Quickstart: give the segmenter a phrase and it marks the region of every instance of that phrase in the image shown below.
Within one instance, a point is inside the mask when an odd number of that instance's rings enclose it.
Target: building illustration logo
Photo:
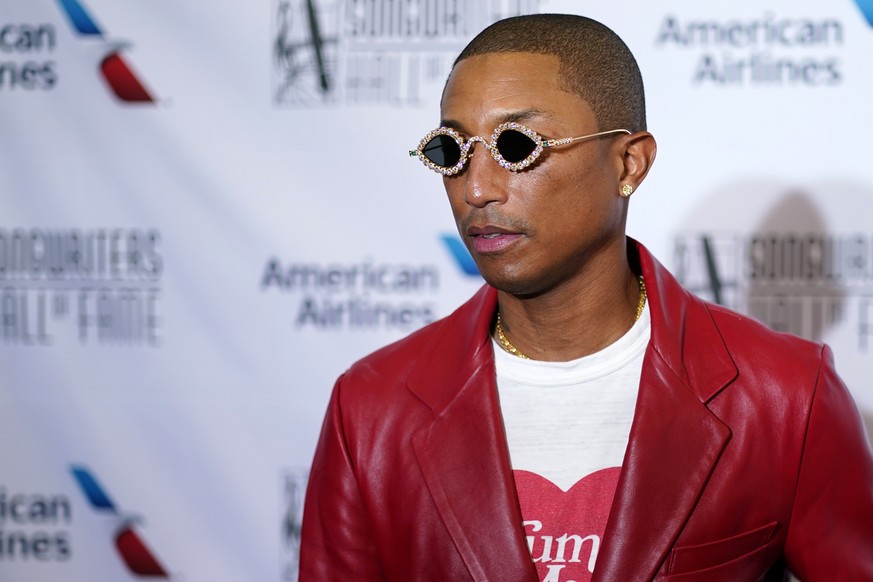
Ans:
[[[313,0],[292,5],[288,0],[283,0],[279,5],[277,11],[277,30],[273,48],[274,64],[281,77],[276,89],[276,101],[283,102],[290,100],[294,102],[303,101],[327,102],[333,98],[336,70],[336,57],[334,53],[337,40],[337,34],[333,27],[326,31],[322,23],[325,19],[323,12],[317,9]]]
[[[101,28],[87,11],[82,3],[78,0],[56,0],[66,16],[75,32],[81,37],[103,41],[106,45],[107,51],[100,63],[99,67],[101,75],[114,95],[121,101],[127,103],[154,103],[154,99],[127,62],[122,53],[130,44],[125,41],[107,40]]]
[[[170,578],[165,569],[146,545],[135,529],[137,518],[128,514],[121,513],[106,492],[87,468],[80,466],[73,466],[70,471],[94,511],[114,518],[116,525],[114,532],[114,542],[119,555],[131,573],[139,577]]]

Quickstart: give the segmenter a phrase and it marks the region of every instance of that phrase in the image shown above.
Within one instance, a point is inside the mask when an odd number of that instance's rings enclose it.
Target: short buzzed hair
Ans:
[[[561,88],[577,95],[587,102],[593,111],[600,131],[622,128],[634,131],[646,130],[645,100],[642,77],[636,61],[626,44],[610,29],[597,21],[582,16],[562,14],[535,14],[508,18],[492,24],[477,35],[460,53],[453,66],[468,57],[493,53],[522,52],[552,55],[559,57],[559,84]]]

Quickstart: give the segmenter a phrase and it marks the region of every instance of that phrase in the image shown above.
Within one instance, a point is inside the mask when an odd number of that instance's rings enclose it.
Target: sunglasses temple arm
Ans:
[[[633,133],[626,129],[614,129],[578,137],[557,139],[553,140],[543,140],[543,147],[554,147],[564,145],[571,143],[593,139],[609,135],[621,133],[629,135]]]

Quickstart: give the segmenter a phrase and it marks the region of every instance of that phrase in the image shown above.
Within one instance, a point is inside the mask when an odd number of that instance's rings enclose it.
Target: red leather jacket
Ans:
[[[873,581],[873,462],[858,412],[834,369],[829,348],[772,331],[749,319],[691,296],[641,245],[637,248],[648,294],[652,326],[629,443],[593,577],[594,581],[742,581],[783,579],[786,566],[804,581]],[[538,581],[526,543],[502,425],[489,332],[496,306],[496,292],[487,286],[453,314],[357,362],[335,385],[312,468],[304,513],[300,576],[301,581]]]

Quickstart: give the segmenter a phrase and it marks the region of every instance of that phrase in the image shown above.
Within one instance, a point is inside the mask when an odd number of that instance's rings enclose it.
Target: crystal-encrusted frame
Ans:
[[[474,142],[482,142],[494,160],[502,167],[512,172],[516,172],[524,170],[530,166],[539,158],[544,148],[560,146],[579,141],[620,133],[632,134],[631,130],[623,129],[615,129],[582,136],[547,140],[542,138],[537,132],[517,122],[506,122],[499,125],[492,133],[490,142],[479,136],[474,136],[466,140],[454,129],[449,127],[440,127],[429,132],[421,139],[417,148],[409,151],[410,157],[417,157],[430,169],[445,176],[457,175],[463,168],[469,156],[469,151]],[[524,159],[518,162],[508,162],[497,149],[497,140],[502,133],[508,130],[518,131],[530,139],[535,145],[533,151]],[[446,135],[452,138],[457,144],[460,150],[460,157],[458,162],[450,167],[439,166],[427,158],[423,152],[427,144],[438,135]]]
[[[452,128],[446,127],[440,127],[427,133],[420,141],[417,149],[409,152],[409,156],[416,156],[430,169],[445,176],[454,175],[461,171],[467,160],[470,143],[465,143],[464,139],[457,131]],[[426,157],[424,153],[424,149],[427,144],[436,137],[441,135],[446,135],[450,137],[458,144],[460,151],[460,159],[454,166],[448,167],[439,166]]]

